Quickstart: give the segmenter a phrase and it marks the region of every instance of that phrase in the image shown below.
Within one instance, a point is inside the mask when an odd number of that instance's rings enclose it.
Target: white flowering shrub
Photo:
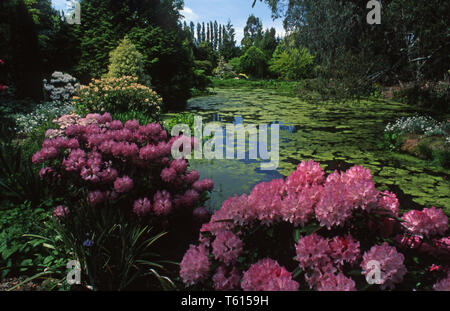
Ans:
[[[401,118],[397,120],[393,123],[389,123],[385,128],[385,132],[389,133],[412,134],[422,134],[426,136],[448,136],[450,129],[450,122],[447,121],[439,122],[429,116],[415,116],[405,118]]]
[[[18,114],[14,115],[15,123],[15,130],[18,135],[26,135],[32,133],[42,125],[50,121],[63,115],[68,114],[74,111],[74,107],[70,103],[50,102],[44,102],[44,103],[37,105],[35,109],[31,113],[23,114]]]
[[[62,102],[69,102],[72,97],[80,86],[76,78],[68,74],[56,71],[52,75],[50,81],[48,81],[45,79],[43,80],[44,84],[44,88],[48,97],[51,101]]]

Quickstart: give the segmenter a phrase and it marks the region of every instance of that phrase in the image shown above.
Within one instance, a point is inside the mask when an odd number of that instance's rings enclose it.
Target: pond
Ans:
[[[212,178],[216,185],[208,204],[209,209],[218,209],[223,201],[231,196],[249,192],[256,183],[286,176],[303,160],[313,159],[321,164],[328,174],[336,169],[344,170],[354,165],[362,165],[371,170],[378,189],[393,191],[399,197],[402,209],[407,209],[434,206],[445,209],[448,215],[450,211],[450,185],[449,176],[450,170],[432,166],[429,162],[408,155],[386,151],[381,145],[385,124],[403,116],[410,116],[416,112],[404,104],[377,100],[342,103],[311,103],[295,98],[277,95],[274,91],[259,89],[215,89],[215,95],[190,99],[188,103],[188,110],[202,117],[204,122],[214,121],[222,123],[247,124],[280,124],[280,143],[279,148],[280,160],[278,170],[262,171],[258,160],[190,160],[191,166],[198,171],[203,178]]]

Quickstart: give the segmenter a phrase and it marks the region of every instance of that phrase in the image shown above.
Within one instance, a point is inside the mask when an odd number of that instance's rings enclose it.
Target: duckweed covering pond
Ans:
[[[248,193],[256,183],[286,176],[291,171],[303,160],[312,159],[321,163],[324,169],[330,172],[336,169],[346,169],[354,165],[362,165],[371,170],[379,190],[388,189],[396,193],[400,200],[403,209],[417,208],[421,206],[434,206],[442,208],[450,215],[450,192],[449,169],[431,166],[431,163],[409,155],[390,152],[380,146],[386,124],[402,116],[409,116],[416,112],[406,105],[394,102],[374,101],[349,102],[344,104],[322,103],[309,103],[296,98],[277,95],[272,91],[260,89],[216,89],[216,95],[191,99],[187,108],[194,113],[203,117],[203,121],[217,121],[225,123],[264,124],[280,123],[280,163],[277,171],[261,171],[259,162],[252,160],[192,160],[191,165],[204,177],[212,178],[216,185],[209,204],[210,209],[217,209],[226,198],[235,194]]]

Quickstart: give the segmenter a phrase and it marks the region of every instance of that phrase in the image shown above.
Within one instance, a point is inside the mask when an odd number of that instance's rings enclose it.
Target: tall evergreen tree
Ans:
[[[213,47],[216,52],[218,48],[219,39],[218,38],[218,23],[216,20],[214,23],[214,28],[213,39],[214,37],[213,43]]]
[[[202,29],[201,42],[205,42],[206,40],[205,25],[204,21],[203,23],[202,21]]]
[[[221,23],[219,26],[218,40],[219,40],[218,49],[219,51],[222,47],[223,41],[223,27]]]
[[[244,29],[244,36],[241,42],[242,46],[246,49],[247,49],[255,44],[255,41],[261,40],[263,27],[261,20],[252,14],[248,18],[246,25]]]
[[[202,28],[200,23],[197,23],[197,38],[196,43],[197,41],[197,47],[202,41]]]

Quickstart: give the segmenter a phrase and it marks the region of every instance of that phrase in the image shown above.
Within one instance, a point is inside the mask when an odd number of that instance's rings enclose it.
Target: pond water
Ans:
[[[432,166],[429,162],[407,155],[387,151],[380,146],[385,125],[402,116],[410,116],[416,112],[406,105],[394,102],[376,101],[366,101],[336,104],[330,103],[309,103],[296,98],[277,95],[274,91],[259,89],[215,89],[215,95],[191,99],[188,103],[188,110],[202,117],[204,122],[215,121],[220,123],[249,124],[280,124],[280,144],[279,148],[280,160],[278,170],[268,171],[261,170],[259,160],[190,160],[192,168],[197,169],[203,178],[212,178],[216,185],[208,204],[209,209],[218,209],[223,201],[231,196],[249,192],[256,183],[286,176],[303,160],[312,159],[321,163],[322,167],[329,173],[337,169],[344,170],[354,165],[362,165],[372,171],[378,190],[388,189],[396,193],[400,200],[402,209],[436,206],[445,209],[448,215],[450,211],[450,170]]]

